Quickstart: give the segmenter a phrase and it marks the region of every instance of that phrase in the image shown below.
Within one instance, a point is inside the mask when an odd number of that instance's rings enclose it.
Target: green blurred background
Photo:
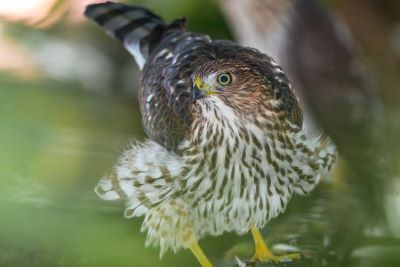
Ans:
[[[160,262],[157,249],[144,247],[145,234],[140,232],[141,219],[124,220],[122,203],[101,202],[94,194],[93,188],[97,181],[132,139],[144,139],[137,102],[138,69],[129,55],[118,42],[109,38],[97,27],[83,18],[82,14],[85,3],[94,1],[66,0],[1,0],[0,5],[0,266],[177,266],[198,266],[190,252],[168,253]],[[368,207],[361,205],[365,200],[355,198],[341,181],[344,172],[339,166],[330,182],[324,183],[309,197],[295,199],[290,205],[286,214],[271,222],[264,232],[271,243],[287,243],[301,248],[304,254],[312,256],[305,266],[400,266],[400,162],[399,158],[400,108],[400,16],[397,1],[327,0],[324,4],[337,12],[347,23],[363,51],[367,65],[374,76],[378,94],[382,100],[385,112],[382,133],[385,168],[384,180],[380,181],[383,196],[378,218],[368,220]],[[124,1],[149,7],[168,20],[183,16],[189,17],[189,30],[208,33],[213,38],[233,38],[216,1],[204,0],[174,1],[149,0],[145,1]],[[221,237],[211,237],[200,241],[206,252],[217,265],[232,266],[232,258],[224,259],[226,253],[251,256],[251,240],[249,236],[241,237],[227,234]],[[362,215],[352,209],[359,206],[363,210]],[[355,234],[352,230],[361,228],[361,234]]]

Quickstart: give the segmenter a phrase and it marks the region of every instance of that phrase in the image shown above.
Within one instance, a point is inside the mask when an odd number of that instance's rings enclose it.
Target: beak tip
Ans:
[[[192,95],[193,99],[193,101],[195,101],[200,99],[204,97],[204,94],[196,85],[193,89]]]

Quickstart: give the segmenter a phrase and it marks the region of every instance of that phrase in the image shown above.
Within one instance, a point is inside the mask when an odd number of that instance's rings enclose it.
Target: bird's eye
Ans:
[[[217,81],[219,84],[224,86],[230,84],[232,79],[231,80],[231,75],[227,73],[223,73],[221,74],[217,77]]]

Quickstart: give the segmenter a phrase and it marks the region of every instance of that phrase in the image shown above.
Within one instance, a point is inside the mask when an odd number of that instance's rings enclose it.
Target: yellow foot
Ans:
[[[276,256],[270,251],[263,240],[261,234],[257,228],[253,227],[252,226],[251,230],[255,243],[255,253],[252,258],[251,257],[250,263],[259,262],[267,262],[278,263],[291,262],[297,260],[299,260],[302,256],[298,253],[288,254],[284,255]]]

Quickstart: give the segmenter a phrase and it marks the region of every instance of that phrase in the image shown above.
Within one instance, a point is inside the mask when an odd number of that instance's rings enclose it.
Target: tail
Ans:
[[[93,20],[102,27],[103,27],[108,34],[115,38],[119,39],[133,56],[141,69],[146,61],[152,50],[158,45],[163,34],[168,28],[168,27],[161,18],[145,8],[130,6],[124,4],[111,2],[106,2],[104,3],[87,5],[84,15]]]

